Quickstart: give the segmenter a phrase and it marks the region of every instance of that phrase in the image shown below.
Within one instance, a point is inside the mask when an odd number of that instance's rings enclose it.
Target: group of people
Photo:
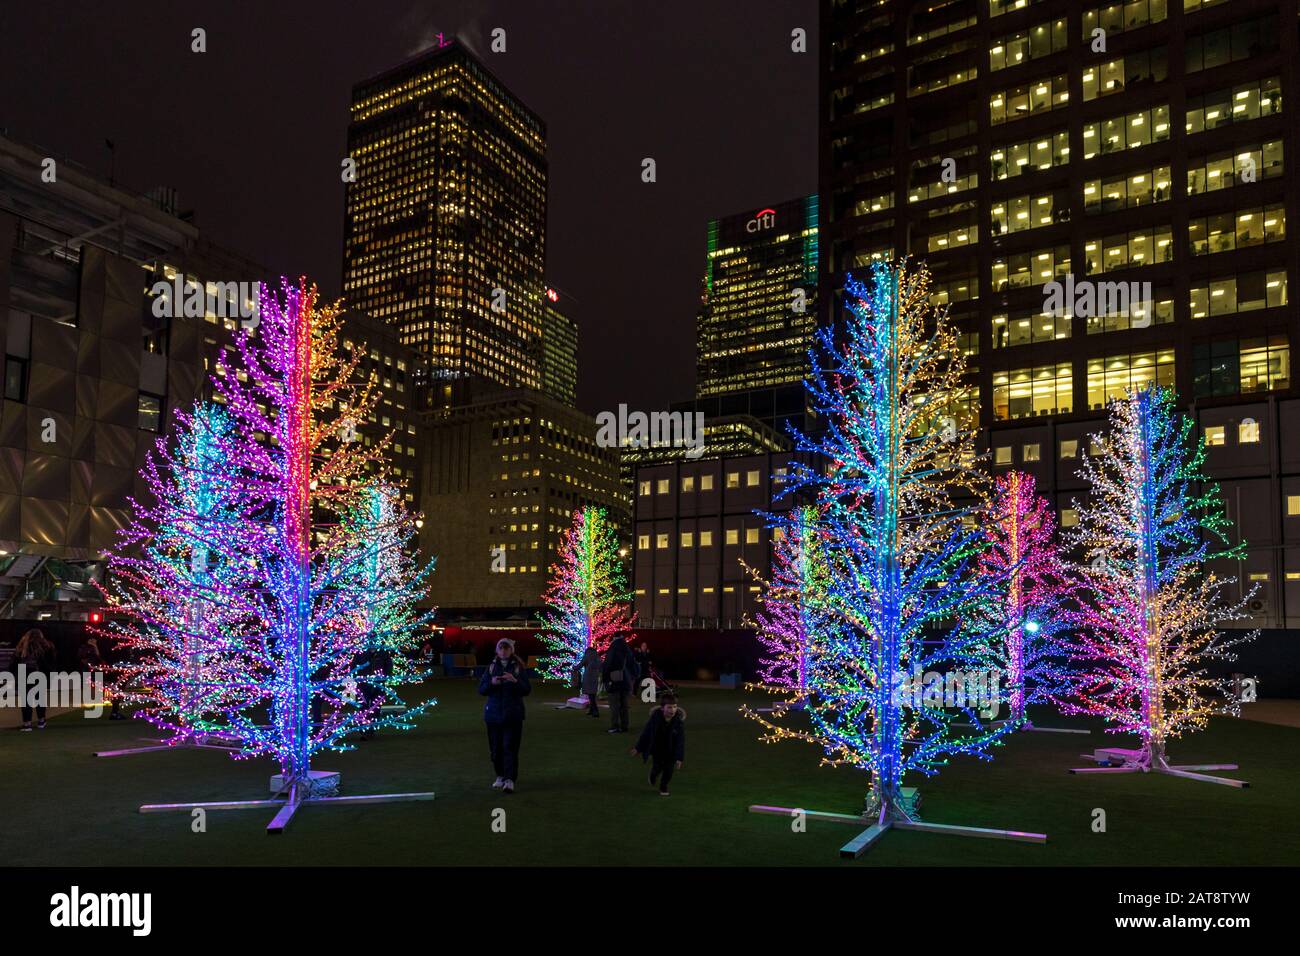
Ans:
[[[648,648],[644,642],[635,651],[629,646],[623,636],[619,635],[613,640],[604,657],[593,647],[589,647],[575,669],[575,683],[579,685],[587,702],[587,714],[593,717],[599,717],[597,698],[602,684],[606,689],[610,710],[610,728],[608,732],[612,734],[629,732],[629,699],[644,678],[652,676]]]
[[[514,641],[504,637],[497,643],[495,656],[480,678],[479,693],[487,698],[484,709],[491,758],[497,776],[492,788],[513,794],[517,783],[519,754],[525,710],[523,699],[532,691],[525,664],[516,654]],[[588,648],[578,667],[578,679],[588,702],[588,715],[599,717],[597,698],[602,682],[606,689],[610,711],[610,734],[627,733],[629,728],[629,697],[643,676],[650,673],[648,650],[644,642],[635,652],[621,635],[614,640],[603,658],[594,648]],[[672,692],[661,695],[631,752],[650,764],[648,780],[664,796],[669,796],[669,782],[684,760],[685,736],[684,727],[685,713]]]
[[[523,698],[532,693],[525,663],[517,656],[514,641],[504,637],[497,643],[495,656],[480,678],[478,692],[487,698],[484,709],[491,758],[496,775],[493,788],[512,794],[516,787],[525,708]],[[597,699],[602,683],[606,689],[610,710],[610,735],[629,731],[629,698],[643,677],[650,674],[648,649],[644,643],[635,651],[619,635],[604,656],[589,647],[580,664],[580,680],[591,716],[599,716]],[[673,693],[661,694],[631,753],[650,763],[649,780],[665,797],[674,771],[682,766],[685,745],[684,712]],[[13,667],[23,667],[27,675],[49,675],[57,665],[56,646],[36,627],[24,633],[14,650]],[[22,732],[46,727],[47,709],[44,695],[36,694],[22,699]],[[94,637],[87,638],[77,650],[80,669],[90,671],[103,668],[106,662]],[[364,706],[370,706],[383,696],[381,681],[361,681],[358,689]],[[380,677],[392,669],[391,658],[375,653],[364,660],[370,671]],[[114,700],[110,719],[123,719]]]

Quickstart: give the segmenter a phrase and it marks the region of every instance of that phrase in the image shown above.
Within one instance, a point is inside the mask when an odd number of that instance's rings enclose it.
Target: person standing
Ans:
[[[518,761],[525,710],[523,698],[530,693],[531,687],[523,662],[516,656],[514,641],[503,637],[496,645],[496,655],[485,670],[479,682],[478,692],[487,698],[484,708],[484,720],[486,725],[491,758],[497,776],[492,786],[508,794],[514,792],[518,775]]]
[[[94,673],[103,671],[107,665],[105,658],[100,649],[98,641],[95,637],[88,637],[78,649],[78,658],[81,669],[87,676],[87,686],[91,686]],[[113,694],[110,704],[109,720],[121,720],[125,719],[120,710],[120,700],[117,694]]]
[[[675,770],[681,769],[684,759],[685,734],[684,729],[685,711],[678,706],[676,695],[667,692],[661,699],[660,706],[654,708],[636,744],[630,752],[652,762],[647,781],[653,786],[658,782],[660,796],[670,796],[669,784]]]
[[[20,681],[22,732],[31,732],[34,711],[38,729],[45,729],[47,710],[46,706],[50,672],[54,669],[56,656],[54,647],[39,628],[31,628],[23,634],[16,647],[14,660],[15,674],[26,674]],[[29,683],[35,675],[40,677],[35,686]]]
[[[635,663],[633,655],[623,636],[619,635],[614,639],[606,653],[602,669],[602,676],[607,688],[611,724],[608,734],[627,732],[629,723],[628,702],[630,689],[634,680],[633,668]]]
[[[599,717],[598,698],[602,664],[599,652],[593,647],[588,647],[579,665],[581,674],[581,689],[588,702],[587,713],[592,717]]]
[[[642,682],[648,678],[653,679],[650,655],[646,642],[642,641],[634,653],[637,668],[638,682],[637,687],[634,688],[634,692],[639,693],[642,689]]]

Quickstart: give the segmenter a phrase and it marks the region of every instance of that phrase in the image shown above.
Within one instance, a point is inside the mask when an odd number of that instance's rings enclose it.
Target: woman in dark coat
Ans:
[[[599,652],[593,647],[588,647],[580,663],[581,683],[581,691],[588,701],[588,714],[593,717],[599,717],[598,698],[602,664]]]
[[[23,634],[16,647],[14,661],[15,675],[22,667],[25,679],[20,679],[22,699],[22,731],[31,732],[34,710],[38,729],[46,726],[46,691],[49,681],[49,676],[56,663],[56,650],[40,629],[32,628]],[[34,687],[24,683],[33,679],[37,674],[45,678]]]
[[[518,771],[518,760],[525,709],[523,698],[530,693],[531,687],[523,662],[516,656],[514,642],[503,637],[497,644],[495,657],[486,669],[479,682],[479,693],[487,698],[484,709],[484,719],[487,730],[491,757],[497,777],[492,786],[508,794],[514,792]]]
[[[628,700],[630,691],[635,685],[635,659],[622,634],[614,638],[606,653],[602,667],[602,678],[606,684],[611,724],[608,734],[628,732],[629,723]]]

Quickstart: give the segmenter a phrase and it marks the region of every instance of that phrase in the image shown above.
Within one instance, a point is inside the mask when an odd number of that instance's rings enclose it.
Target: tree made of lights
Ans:
[[[388,716],[380,712],[381,697],[357,707],[353,695],[358,683],[375,681],[368,669],[369,655],[380,643],[400,654],[413,651],[419,638],[413,630],[398,634],[393,625],[411,621],[429,569],[365,578],[376,559],[375,540],[387,535],[392,548],[406,545],[414,526],[392,494],[385,497],[393,510],[380,530],[348,518],[371,513],[375,489],[386,485],[383,451],[388,440],[367,444],[358,439],[357,426],[369,418],[380,396],[370,381],[356,382],[360,352],[342,356],[338,348],[339,307],[317,305],[317,290],[302,279],[295,284],[282,279],[280,295],[263,285],[256,336],[246,327],[236,335],[237,362],[222,357],[212,382],[235,427],[219,449],[227,470],[240,476],[241,508],[251,519],[227,527],[223,546],[249,564],[256,584],[239,595],[251,608],[229,650],[231,662],[242,673],[245,695],[224,709],[223,732],[240,741],[240,757],[270,756],[280,767],[274,799],[230,803],[149,805],[141,811],[278,806],[268,832],[280,832],[305,801],[362,803],[433,798],[431,793],[333,797],[339,775],[312,770],[312,757],[323,750],[348,750],[351,733],[387,726],[405,726],[433,700]]]
[[[859,815],[816,813],[815,818],[870,826],[840,851],[858,857],[891,827],[1042,842],[1043,835],[923,823],[917,818],[915,792],[903,786],[906,773],[933,774],[954,755],[984,757],[1013,727],[982,722],[976,703],[965,699],[920,703],[915,685],[942,667],[988,677],[990,636],[956,624],[966,610],[1003,584],[975,573],[973,563],[981,544],[973,510],[954,503],[956,495],[978,495],[986,484],[976,466],[972,432],[956,428],[946,411],[961,388],[965,367],[956,332],[943,311],[931,307],[928,271],[904,262],[875,264],[869,289],[850,277],[844,294],[850,305],[844,324],[819,330],[807,386],[826,432],[818,439],[799,435],[799,448],[821,464],[794,464],[790,493],[809,493],[819,508],[818,527],[833,562],[828,599],[842,625],[821,631],[808,656],[804,708],[764,717],[745,707],[744,712],[765,726],[764,740],[803,739],[823,747],[825,764],[857,767],[872,775],[866,811]],[[815,815],[788,808],[751,806],[751,812]]]
[[[413,636],[432,623],[434,609],[419,610],[418,603],[425,593],[425,586],[435,567],[432,559],[422,567],[417,562],[412,544],[417,536],[416,516],[403,507],[398,487],[376,483],[365,486],[359,495],[342,509],[339,552],[344,562],[337,576],[339,590],[353,589],[360,626],[369,636],[368,651],[381,654],[386,668],[382,674],[376,673],[377,655],[362,664],[366,683],[381,695],[387,706],[404,707],[397,695],[397,688],[424,679],[428,674],[409,653]]]
[[[779,527],[772,546],[770,578],[764,581],[755,574],[762,588],[759,598],[760,608],[756,615],[756,634],[764,653],[758,662],[759,685],[787,696],[776,708],[800,707],[808,688],[809,658],[822,630],[835,626],[837,620],[830,609],[831,569],[819,529],[817,508],[813,505],[798,505]]]
[[[151,504],[134,503],[132,519],[119,533],[117,547],[109,557],[110,574],[105,599],[114,613],[98,631],[114,643],[120,663],[111,669],[114,696],[140,704],[140,715],[165,732],[167,738],[153,746],[99,752],[96,756],[107,757],[184,747],[229,749],[230,739],[221,733],[223,715],[229,708],[241,706],[249,694],[233,651],[254,614],[253,564],[232,548],[232,533],[255,520],[244,499],[241,475],[228,467],[223,449],[235,430],[231,417],[218,405],[199,402],[191,411],[177,413],[177,436],[172,446],[159,437],[142,471]]]
[[[586,506],[575,511],[572,523],[560,540],[556,559],[550,567],[551,578],[542,599],[548,608],[541,615],[543,630],[538,636],[549,652],[540,661],[544,677],[568,681],[590,646],[603,655],[616,635],[630,632],[634,622],[616,531],[605,508]]]
[[[1244,782],[1195,772],[1236,765],[1171,765],[1166,757],[1167,741],[1204,728],[1212,714],[1241,711],[1228,680],[1208,673],[1209,662],[1235,660],[1231,647],[1254,638],[1257,631],[1228,637],[1218,625],[1245,617],[1245,598],[1234,602],[1226,592],[1235,579],[1219,577],[1205,567],[1210,560],[1240,556],[1244,544],[1228,545],[1225,534],[1230,526],[1218,487],[1203,474],[1205,452],[1191,419],[1178,413],[1172,391],[1152,384],[1111,403],[1109,431],[1095,439],[1095,452],[1084,459],[1079,475],[1092,487],[1068,542],[1081,553],[1085,594],[1077,636],[1069,646],[1070,683],[1060,702],[1065,711],[1103,717],[1107,732],[1137,734],[1140,750],[1100,749],[1090,756],[1102,766],[1079,769],[1075,773],[1158,772],[1239,787]]]
[[[1027,716],[1027,706],[1049,700],[1065,679],[1063,658],[1058,642],[1077,621],[1071,610],[1075,583],[1056,543],[1054,512],[1048,500],[1037,494],[1034,476],[1013,470],[997,478],[980,519],[984,545],[977,560],[977,573],[1003,584],[994,587],[988,599],[977,603],[968,619],[978,631],[999,636],[992,650],[1003,672],[1008,697],[1009,721],[1019,730],[1083,733],[1087,730],[1036,727]]]

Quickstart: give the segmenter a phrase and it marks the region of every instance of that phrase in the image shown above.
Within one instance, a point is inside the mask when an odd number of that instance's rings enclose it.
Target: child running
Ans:
[[[651,762],[648,779],[652,787],[658,782],[660,796],[669,796],[669,783],[675,770],[681,769],[684,758],[685,734],[684,728],[685,712],[679,707],[675,694],[667,693],[660,698],[661,704],[653,710],[636,744],[629,752]]]

